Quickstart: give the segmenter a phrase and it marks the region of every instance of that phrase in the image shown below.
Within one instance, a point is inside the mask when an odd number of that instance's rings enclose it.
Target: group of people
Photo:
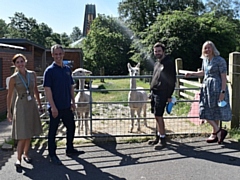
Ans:
[[[227,84],[227,65],[225,60],[221,57],[219,52],[213,42],[207,40],[202,47],[202,52],[201,56],[202,62],[202,66],[201,71],[189,73],[185,73],[185,77],[195,76],[196,77],[203,77],[203,81],[200,93],[199,108],[199,115],[200,119],[205,119],[212,127],[212,131],[211,136],[207,138],[206,143],[213,143],[218,142],[220,145],[224,140],[227,134],[226,130],[221,128],[220,121],[230,121],[232,117],[232,114],[229,102],[229,94]],[[164,147],[166,146],[165,131],[165,126],[163,118],[164,108],[165,110],[166,105],[172,101],[172,95],[174,91],[176,79],[176,74],[175,65],[173,61],[170,56],[165,54],[165,46],[158,42],[153,46],[154,54],[157,60],[154,66],[154,68],[150,90],[151,90],[151,101],[152,111],[155,116],[157,126],[156,137],[154,140],[150,140],[148,144]]]
[[[11,59],[16,68],[15,73],[11,76],[9,80],[7,100],[7,119],[12,122],[12,138],[17,140],[17,160],[14,165],[20,169],[22,159],[31,164],[32,160],[29,156],[29,150],[32,137],[42,134],[42,127],[39,115],[39,111],[42,107],[37,86],[37,80],[35,72],[26,69],[27,58],[21,54],[17,54]],[[48,147],[50,162],[59,165],[63,164],[57,156],[56,151],[56,143],[55,141],[56,133],[61,119],[67,130],[66,145],[66,155],[69,156],[76,154],[82,154],[85,152],[74,149],[73,142],[75,132],[74,111],[75,111],[74,90],[74,82],[71,73],[71,69],[67,66],[63,64],[64,50],[62,46],[57,44],[51,47],[51,53],[54,61],[45,71],[43,84],[47,100],[50,106],[48,110],[50,118],[48,137]],[[226,61],[221,57],[219,52],[215,46],[211,41],[206,41],[202,47],[202,70],[198,72],[188,73],[185,75],[186,77],[195,76],[204,76],[200,96],[199,109],[201,119],[206,119],[208,123],[212,126],[212,132],[209,138],[207,138],[207,143],[212,143],[217,142],[221,144],[227,135],[227,131],[219,127],[219,121],[231,121],[231,111],[229,103],[229,96],[226,77],[227,69]],[[149,144],[164,147],[167,145],[165,127],[163,116],[166,106],[172,100],[172,96],[175,88],[176,76],[175,64],[171,56],[165,53],[166,48],[164,44],[158,42],[153,47],[154,56],[158,59],[155,64],[150,88],[151,92],[151,108],[156,120],[156,138],[149,141]],[[223,107],[219,107],[218,103],[223,101],[227,104]]]
[[[21,159],[30,164],[32,160],[29,156],[29,151],[31,139],[34,136],[40,135],[42,132],[42,127],[40,119],[39,112],[42,108],[42,106],[38,91],[36,73],[33,71],[27,70],[26,66],[27,60],[23,54],[16,54],[12,59],[12,63],[16,66],[15,72],[9,79],[7,102],[7,118],[13,124],[12,129],[12,138],[17,140],[17,160],[14,165],[18,168],[21,168]],[[50,161],[55,164],[61,165],[62,163],[56,155],[56,144],[55,140],[57,129],[61,119],[67,130],[66,151],[66,156],[71,156],[75,154],[82,154],[85,152],[74,149],[73,142],[75,132],[74,111],[75,111],[74,90],[74,83],[71,74],[71,69],[67,66],[63,64],[64,50],[61,45],[54,45],[51,49],[51,53],[54,60],[52,64],[48,67],[46,69],[44,73],[44,80],[43,84],[46,96],[50,106],[48,110],[50,118],[48,137],[48,148]],[[37,107],[36,99],[38,103]]]

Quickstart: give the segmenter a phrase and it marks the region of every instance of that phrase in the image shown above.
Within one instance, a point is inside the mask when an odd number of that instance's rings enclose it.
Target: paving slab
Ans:
[[[12,123],[7,120],[3,120],[5,121],[1,121],[0,124],[0,144],[1,146],[4,142],[8,141],[11,137],[11,133]]]

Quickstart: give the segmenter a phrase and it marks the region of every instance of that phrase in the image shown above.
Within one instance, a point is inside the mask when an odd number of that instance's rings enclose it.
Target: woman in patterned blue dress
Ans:
[[[227,65],[225,60],[221,57],[219,52],[212,41],[206,41],[202,47],[202,53],[201,58],[203,59],[202,64],[202,70],[198,72],[188,73],[187,72],[186,77],[193,76],[204,76],[200,95],[199,110],[200,119],[206,119],[207,121],[213,128],[212,133],[208,139],[207,138],[207,143],[212,143],[217,142],[221,144],[227,135],[227,131],[219,127],[219,121],[231,121],[232,114],[229,102],[229,94],[227,84]],[[228,103],[223,107],[221,107],[217,104],[220,102],[224,102]]]

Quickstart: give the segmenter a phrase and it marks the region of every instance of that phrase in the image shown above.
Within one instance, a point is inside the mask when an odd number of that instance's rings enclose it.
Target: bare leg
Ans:
[[[217,134],[216,134],[219,130],[220,129],[219,125],[219,121],[207,120],[207,121],[212,127],[212,133],[208,139],[207,140],[208,143],[216,142],[217,140],[217,138],[215,137],[221,138],[221,132]]]
[[[25,140],[24,149],[24,156],[28,158],[29,158],[29,153],[28,155],[30,146],[31,139],[27,139]]]
[[[211,120],[207,120],[207,122],[211,125],[213,129],[213,133],[216,133],[219,129],[219,125],[218,127],[219,121],[216,122],[216,121]]]
[[[156,138],[153,140],[149,140],[148,143],[150,145],[154,145],[159,143],[160,137],[158,133],[159,131],[161,135],[165,135],[165,124],[163,118],[164,117],[156,116],[155,115],[156,123],[156,136],[155,134]]]
[[[24,151],[25,141],[24,139],[20,139],[22,140],[18,140],[17,149],[17,159],[21,162],[22,155]]]
[[[159,131],[161,135],[165,135],[165,124],[162,116],[155,116],[155,118],[157,122],[157,125],[158,133]]]

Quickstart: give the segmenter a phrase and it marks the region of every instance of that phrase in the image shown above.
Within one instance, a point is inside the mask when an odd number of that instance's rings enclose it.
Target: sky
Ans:
[[[11,22],[10,21],[9,17],[13,17],[16,12],[21,12],[28,18],[34,18],[37,22],[39,24],[43,23],[47,24],[51,29],[52,27],[53,32],[61,34],[65,32],[69,35],[72,33],[73,27],[78,26],[83,32],[83,23],[85,11],[85,4],[95,4],[96,8],[96,14],[103,14],[108,15],[114,17],[118,17],[118,13],[117,8],[118,8],[118,4],[122,0],[0,0],[0,8],[1,6],[0,15],[0,19],[2,19],[7,23]]]

